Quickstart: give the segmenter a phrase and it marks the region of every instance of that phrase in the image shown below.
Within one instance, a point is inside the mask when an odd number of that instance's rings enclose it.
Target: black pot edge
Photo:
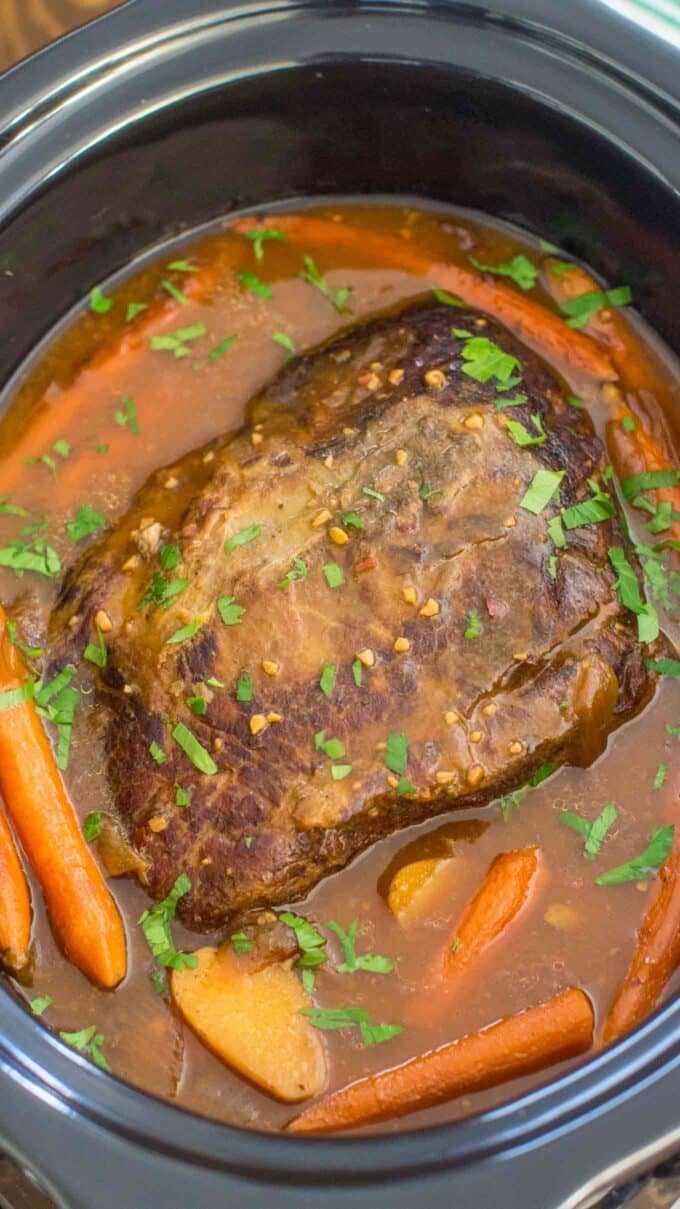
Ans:
[[[624,1097],[631,1088],[617,1082],[617,1069],[633,1061],[633,1076],[638,1087],[644,1082],[654,1083],[662,1073],[661,1056],[668,1052],[669,1031],[677,1043],[680,1005],[670,1003],[627,1040],[566,1078],[493,1113],[452,1126],[441,1126],[423,1133],[411,1132],[390,1138],[295,1142],[266,1135],[257,1135],[196,1120],[205,1147],[170,1148],[179,1159],[241,1172],[252,1178],[308,1182],[327,1182],[330,1169],[340,1172],[335,1160],[343,1152],[342,1179],[361,1182],[402,1178],[400,1173],[419,1174],[472,1161],[514,1144],[519,1148],[545,1132],[542,1118],[535,1116],[540,1107],[561,1096],[586,1073],[608,1075],[611,1080],[603,1094],[607,1096],[613,1083]],[[103,1093],[112,1083],[75,1056],[65,1056],[60,1045],[15,1007],[21,1018],[13,1022],[19,1030],[15,1055],[5,1053],[6,1068],[37,1096],[55,1096],[62,1111],[84,1110],[82,1116],[112,1129],[110,1097]],[[126,41],[131,29],[123,21],[134,20],[138,36],[147,36],[154,24],[145,0],[129,0],[126,5],[18,67],[0,82],[0,109],[6,84],[15,98],[21,97],[20,72],[67,67],[89,49],[82,40],[87,38],[90,50],[95,51],[114,36]],[[655,49],[654,78],[670,85],[672,62],[658,52],[660,44],[650,36],[646,49]],[[545,13],[544,3],[527,0],[519,6],[530,21]],[[604,16],[582,0],[574,0],[569,16]],[[81,1067],[83,1096],[93,1097],[87,1106],[69,1086],[75,1068]],[[136,1143],[145,1136],[142,1119],[119,1131]],[[284,1163],[263,1169],[263,1142],[269,1151],[280,1151]],[[592,43],[611,42],[611,30],[598,29],[598,19],[589,29]],[[183,7],[180,0],[165,0],[164,18],[179,19]],[[508,1128],[499,1141],[497,1132],[511,1115],[519,1122],[521,1137]],[[186,1123],[187,1114],[159,1101],[153,1112],[171,1113]],[[570,1129],[574,1123],[566,1113],[556,1115],[553,1129]],[[482,1132],[481,1125],[489,1125],[496,1135],[492,1142],[474,1137],[472,1131]],[[35,1055],[30,1054],[31,1045],[21,1047],[28,1061],[17,1060],[24,1034],[30,1043],[40,1039]],[[632,28],[620,18],[616,38],[626,43]],[[640,66],[628,48],[626,68],[636,77]],[[130,1089],[116,1081],[115,1087],[126,1096],[119,1105],[130,1107]],[[534,1122],[532,1133],[522,1133],[521,1117],[531,1115]],[[418,1151],[419,1159],[414,1169],[413,1156],[400,1161],[400,1149]],[[194,5],[208,16],[217,9],[213,2]],[[478,12],[485,6],[475,3],[450,7]],[[369,7],[374,15],[394,6],[377,3]],[[229,1137],[228,1155],[222,1146],[210,1146],[219,1138]],[[497,9],[508,13],[512,0],[497,0]],[[158,1130],[146,1136],[151,1145],[158,1146]],[[468,1145],[448,1145],[456,1133],[459,1144],[466,1133]],[[398,6],[423,13],[425,6],[411,4]],[[317,1164],[312,1172],[308,1160],[313,1150],[317,1155]],[[665,1132],[660,1148],[670,1145],[671,1135]],[[149,1097],[134,1091],[135,1098],[149,1103]],[[284,3],[271,5],[269,11],[281,11]],[[56,1080],[53,1071],[60,1064],[63,1068]],[[167,1120],[169,1133],[176,1133]],[[243,1146],[244,1138],[254,1146]]]

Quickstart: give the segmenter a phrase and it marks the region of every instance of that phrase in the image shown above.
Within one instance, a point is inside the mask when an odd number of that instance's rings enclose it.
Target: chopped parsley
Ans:
[[[631,290],[627,285],[603,291],[588,291],[576,297],[560,303],[560,309],[567,317],[567,326],[577,329],[583,328],[594,314],[604,307],[611,306],[622,306],[631,302]]]
[[[307,575],[308,571],[307,564],[301,559],[296,557],[293,561],[293,564],[282,580],[278,581],[276,585],[279,589],[285,589],[292,583],[304,579]]]
[[[563,526],[569,530],[586,525],[599,523],[607,520],[615,515],[615,508],[610,498],[605,493],[598,490],[591,498],[579,503],[565,508],[561,518]]]
[[[162,289],[166,292],[176,301],[182,305],[189,305],[190,301],[183,292],[170,281],[166,279],[163,279],[160,284]]]
[[[194,273],[198,272],[198,268],[190,261],[186,259],[181,259],[168,263],[167,268],[172,271],[187,273]]]
[[[374,489],[368,486],[363,486],[362,489],[363,494],[380,502],[384,502],[385,496],[381,493]]]
[[[337,664],[330,662],[326,662],[323,666],[319,682],[319,686],[326,697],[330,698],[332,694],[334,687],[337,669]]]
[[[342,758],[346,753],[345,746],[340,739],[333,738],[325,740],[325,732],[321,731],[315,735],[315,746],[317,750],[322,750],[330,759],[335,760]]]
[[[31,514],[28,510],[18,505],[7,502],[7,495],[0,495],[0,514],[6,514],[15,515],[21,517],[27,517]]]
[[[228,554],[238,547],[249,544],[258,538],[262,532],[262,524],[254,523],[230,537],[224,544],[223,550]]]
[[[168,896],[145,910],[138,921],[153,955],[157,962],[162,966],[179,970],[197,967],[196,955],[179,952],[175,947],[171,932],[171,923],[175,916],[179,899],[191,890],[191,881],[185,872],[178,876]]]
[[[107,651],[102,631],[96,625],[97,640],[96,644],[88,643],[85,648],[83,654],[84,659],[94,664],[100,668],[106,667],[107,661]]]
[[[302,980],[304,989],[309,993],[314,987],[314,978],[313,969],[328,961],[328,955],[326,947],[326,940],[308,920],[287,910],[278,917],[280,921],[293,930],[300,953],[295,965],[302,970]]]
[[[137,316],[148,308],[148,304],[144,303],[131,302],[127,304],[125,319],[126,319],[126,322],[130,322],[137,317]]]
[[[92,842],[100,835],[102,824],[102,813],[99,811],[91,811],[85,818],[82,825],[83,836],[88,843]]]
[[[38,996],[31,1000],[29,1004],[32,1013],[37,1016],[41,1016],[53,1003],[53,998],[49,995],[44,995],[42,996]]]
[[[647,643],[654,642],[659,633],[658,615],[652,602],[643,602],[636,574],[629,562],[622,547],[609,547],[608,552],[609,559],[617,578],[613,588],[618,591],[621,604],[636,615],[638,623],[638,635],[640,642]]]
[[[293,359],[297,353],[296,345],[292,338],[284,332],[277,331],[272,334],[272,340],[287,352],[288,360]]]
[[[610,802],[606,804],[594,821],[588,821],[573,811],[567,810],[562,811],[560,815],[560,822],[576,831],[585,838],[584,853],[587,858],[592,859],[599,853],[606,835],[618,818],[618,811],[614,803]]]
[[[186,698],[186,703],[194,715],[199,716],[205,715],[207,711],[207,701],[203,696],[197,695],[193,695]]]
[[[498,801],[504,822],[508,822],[514,810],[518,808],[528,792],[546,780],[556,771],[557,765],[551,762],[546,762],[522,785],[518,789],[500,797]]]
[[[462,367],[462,372],[481,383],[485,383],[495,378],[505,388],[518,372],[521,377],[522,368],[518,359],[502,349],[494,342],[485,337],[474,336],[466,339],[461,351],[465,363]]]
[[[378,955],[367,954],[361,955],[356,955],[356,939],[358,928],[358,920],[354,919],[351,923],[347,932],[334,920],[327,921],[326,927],[338,937],[342,949],[344,961],[336,967],[338,973],[348,973],[359,971],[382,974],[390,974],[394,969],[394,963],[390,958]]]
[[[388,734],[384,756],[385,767],[399,778],[395,791],[398,796],[415,792],[415,788],[406,777],[409,743],[409,739],[405,734],[393,733]]]
[[[182,560],[182,554],[179,546],[173,543],[161,545],[159,552],[159,558],[162,568],[167,571],[171,571],[175,570]]]
[[[61,562],[55,549],[47,544],[42,537],[30,542],[25,541],[20,538],[15,538],[5,547],[0,549],[0,565],[12,569],[20,579],[26,571],[31,571],[48,578],[58,578],[61,573]]]
[[[518,393],[513,396],[504,397],[500,395],[494,402],[494,407],[496,411],[518,406],[525,404],[528,400],[528,396],[522,393]]]
[[[637,426],[635,419],[632,415],[626,415],[621,419],[620,424],[622,431],[627,432],[631,432],[635,431]]]
[[[244,954],[250,952],[254,946],[254,942],[247,936],[245,932],[241,931],[231,935],[230,939],[233,951],[237,954]]]
[[[583,400],[578,397],[574,396],[567,396],[567,403],[572,407],[577,410],[585,410],[585,404]]]
[[[217,360],[223,356],[233,345],[238,339],[237,334],[223,338],[208,354],[208,360],[213,361]]]
[[[239,702],[250,702],[252,699],[252,676],[248,673],[244,673],[238,678],[236,689],[236,700]]]
[[[232,626],[240,624],[242,618],[245,613],[245,607],[238,605],[233,596],[226,596],[217,599],[217,610],[222,621],[225,626]]]
[[[547,568],[548,575],[554,580],[557,578],[558,570],[558,560],[556,554],[551,554],[548,559]]]
[[[662,675],[668,675],[672,677],[680,679],[680,661],[675,659],[667,658],[663,658],[656,660],[645,660],[645,667]]]
[[[300,277],[319,290],[328,300],[339,314],[344,315],[352,313],[346,305],[350,291],[349,287],[344,287],[337,290],[332,290],[325,278],[321,273],[312,257],[306,253],[303,257],[305,269],[299,273]]]
[[[56,726],[57,732],[57,751],[56,762],[60,770],[64,771],[68,768],[73,721],[80,696],[79,691],[70,684],[76,669],[70,665],[61,670],[52,681],[37,688],[35,697],[37,713]]]
[[[190,793],[178,784],[175,785],[175,804],[181,808],[188,808],[191,804]]]
[[[661,866],[671,852],[674,840],[675,826],[671,824],[659,828],[652,834],[649,844],[641,855],[622,865],[607,871],[596,879],[596,885],[614,885],[632,881],[644,880],[653,872]]]
[[[194,637],[200,628],[201,623],[195,620],[176,630],[170,637],[165,640],[165,645],[176,645],[181,643]]]
[[[204,323],[196,323],[186,327],[178,328],[172,333],[152,336],[150,343],[153,351],[171,351],[177,359],[189,357],[191,350],[187,345],[206,334],[206,329]]]
[[[535,430],[538,435],[534,435],[528,431],[524,425],[518,421],[508,419],[505,423],[508,431],[513,438],[516,444],[520,447],[531,447],[541,444],[547,440],[547,435],[543,427],[540,414],[536,413],[531,415],[531,421]]]
[[[254,255],[257,262],[261,262],[264,257],[263,242],[273,240],[281,242],[287,242],[287,237],[279,228],[267,227],[265,228],[259,228],[246,232],[246,239],[252,242]]]
[[[156,764],[161,765],[165,764],[168,758],[164,750],[156,741],[152,741],[149,746],[149,753]]]
[[[477,611],[473,609],[468,611],[467,616],[467,627],[464,632],[465,639],[475,639],[484,631]]]
[[[178,722],[172,732],[172,736],[175,741],[185,753],[198,770],[206,775],[215,775],[218,771],[218,767],[210,754],[201,744],[191,731],[182,722]]]
[[[263,299],[268,300],[272,298],[272,290],[270,286],[265,283],[254,273],[247,271],[242,271],[237,273],[237,278],[240,284]]]
[[[190,581],[186,579],[169,580],[162,576],[159,572],[155,572],[149,589],[141,599],[138,605],[138,609],[142,609],[148,604],[159,607],[164,611],[170,607],[175,597],[183,592],[188,586]]]
[[[313,1008],[309,1009],[300,1009],[300,1013],[308,1017],[312,1025],[321,1030],[339,1030],[349,1028],[358,1027],[364,1046],[368,1046],[386,1041],[400,1034],[403,1030],[402,1026],[381,1024],[377,1025],[371,1025],[366,1009],[358,1008]]]
[[[31,678],[27,678],[20,686],[0,692],[0,711],[8,709],[14,708],[33,698],[36,688],[35,681]]]
[[[331,563],[323,565],[323,573],[328,587],[333,589],[343,585],[344,581],[344,574],[342,568],[336,563]]]
[[[348,526],[353,527],[359,530],[365,529],[364,522],[360,516],[354,511],[349,512],[344,514],[342,518],[344,524]]]
[[[114,420],[120,426],[126,426],[132,434],[139,434],[140,429],[138,424],[135,405],[133,401],[127,397],[121,400],[121,409],[117,409],[114,414]]]
[[[88,504],[79,508],[74,519],[66,522],[65,527],[69,537],[74,542],[79,542],[106,525],[106,518]]]
[[[433,489],[427,483],[422,483],[419,488],[419,498],[424,501],[425,501],[438,495],[443,494],[443,489]]]
[[[640,492],[659,488],[676,486],[680,480],[680,472],[672,469],[657,470],[647,471],[638,475],[631,476],[621,481],[621,488],[625,499],[630,501]]]
[[[553,498],[559,490],[565,471],[558,472],[541,468],[534,474],[533,478],[520,502],[522,508],[536,515],[540,514],[547,505]]]
[[[436,287],[432,291],[437,301],[442,304],[462,309],[464,309],[466,304],[460,299],[443,289]]]
[[[104,1036],[97,1031],[97,1026],[93,1025],[88,1028],[75,1032],[60,1032],[59,1036],[65,1043],[91,1059],[97,1067],[109,1073],[111,1069],[100,1047],[104,1044]]]
[[[653,789],[658,790],[665,784],[668,769],[666,764],[661,763],[658,767],[653,780]]]
[[[352,662],[352,673],[355,684],[357,687],[361,687],[363,679],[363,666],[360,660],[357,659]]]
[[[533,263],[525,256],[520,254],[516,256],[509,262],[502,262],[495,265],[482,264],[473,256],[468,257],[469,261],[480,271],[511,278],[522,290],[528,291],[535,286],[539,271]]]
[[[336,781],[344,779],[352,772],[353,765],[349,764],[333,764],[331,767],[331,778]]]
[[[91,291],[89,297],[89,302],[91,311],[97,314],[104,314],[108,313],[113,305],[113,300],[105,295],[100,286],[95,286]]]
[[[16,623],[11,619],[7,621],[7,632],[9,640],[16,647],[29,659],[39,658],[43,655],[43,651],[42,647],[30,647],[20,642],[17,637]]]

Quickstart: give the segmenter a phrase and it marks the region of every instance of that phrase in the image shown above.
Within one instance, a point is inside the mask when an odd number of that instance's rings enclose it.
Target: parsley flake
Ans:
[[[328,662],[323,665],[319,683],[319,686],[326,697],[330,698],[332,694],[334,687],[337,669],[337,664]]]
[[[344,584],[344,574],[342,568],[336,563],[331,563],[323,565],[323,573],[329,588],[334,589]]]
[[[277,228],[269,227],[262,227],[246,232],[245,238],[252,242],[254,255],[257,262],[261,262],[264,257],[264,252],[263,243],[266,241],[272,241],[287,242],[287,237],[284,232]]]
[[[541,468],[534,474],[533,478],[520,502],[522,508],[536,515],[540,514],[547,505],[553,498],[559,490],[565,471],[553,471]]]
[[[101,513],[88,505],[79,508],[74,519],[66,522],[65,527],[69,537],[74,542],[79,542],[106,525],[106,519]]]
[[[102,824],[102,813],[99,811],[91,811],[85,818],[82,825],[83,836],[88,843],[92,842],[100,835]]]
[[[356,939],[358,928],[358,920],[354,919],[346,932],[335,920],[327,920],[326,927],[338,937],[343,953],[344,961],[336,967],[338,973],[351,973],[357,971],[363,971],[381,974],[390,974],[394,969],[394,964],[391,959],[383,956],[370,954],[356,955]]]
[[[352,313],[346,305],[350,291],[348,287],[344,287],[337,290],[332,290],[325,278],[321,273],[312,257],[306,253],[303,257],[305,269],[299,273],[300,277],[319,290],[331,303],[335,310],[342,315],[347,315]]]
[[[270,286],[265,283],[254,273],[247,271],[242,271],[237,273],[237,278],[240,284],[263,299],[268,300],[272,298],[272,290]]]
[[[122,405],[121,409],[116,410],[114,414],[114,420],[120,426],[126,426],[132,434],[139,434],[140,429],[138,424],[135,405],[133,401],[127,397],[121,400]]]
[[[272,340],[287,352],[287,359],[290,360],[296,356],[297,352],[295,343],[290,336],[283,332],[277,331],[272,334]]]
[[[567,326],[577,329],[583,328],[594,314],[605,306],[622,306],[631,302],[632,296],[629,286],[624,286],[602,291],[588,291],[576,297],[560,303],[560,309],[567,317]]]
[[[59,1036],[67,1044],[81,1053],[91,1058],[95,1065],[110,1074],[111,1068],[100,1048],[104,1043],[104,1036],[97,1031],[96,1024],[76,1032],[60,1032]]]
[[[514,281],[522,290],[527,291],[535,286],[539,271],[533,263],[525,256],[520,254],[516,256],[509,262],[502,262],[495,265],[482,264],[472,255],[467,258],[479,271],[507,277]]]
[[[614,885],[632,881],[643,880],[662,865],[672,850],[674,840],[675,826],[672,824],[658,828],[652,835],[649,844],[641,855],[622,865],[607,871],[596,879],[596,885]]]
[[[224,626],[232,626],[240,624],[242,618],[245,613],[245,607],[238,605],[233,596],[227,596],[217,599],[217,609]]]
[[[91,291],[89,297],[89,302],[91,311],[97,314],[104,314],[108,313],[113,305],[113,300],[105,295],[100,286],[95,286]]]
[[[238,547],[249,544],[255,540],[261,535],[263,527],[261,524],[254,523],[230,537],[224,544],[223,550],[228,554]]]
[[[292,583],[304,579],[308,573],[308,568],[306,563],[302,559],[295,557],[291,568],[281,580],[277,582],[276,586],[280,589],[285,589]]]
[[[143,912],[139,921],[146,940],[156,961],[162,966],[179,970],[197,967],[196,955],[179,952],[175,947],[171,932],[171,923],[175,916],[179,899],[191,891],[191,881],[186,874],[182,872],[177,878],[170,892],[165,898]]]
[[[599,853],[606,835],[619,817],[617,808],[614,803],[610,801],[602,810],[595,820],[590,821],[569,810],[562,811],[560,815],[560,822],[574,830],[585,837],[584,854],[588,859],[592,859]]]
[[[468,611],[467,616],[468,623],[463,635],[467,639],[475,639],[484,631],[477,611],[473,609]]]

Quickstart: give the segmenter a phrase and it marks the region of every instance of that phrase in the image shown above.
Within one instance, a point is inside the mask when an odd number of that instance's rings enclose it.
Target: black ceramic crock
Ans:
[[[29,60],[0,80],[0,382],[4,384],[54,321],[92,286],[157,241],[237,208],[316,194],[402,194],[471,206],[521,224],[588,261],[612,283],[631,282],[638,307],[671,346],[680,352],[678,142],[680,55],[591,0],[409,0],[131,0],[119,10]],[[414,1204],[481,1209],[562,1209],[592,1204],[606,1190],[680,1148],[680,1000],[669,1003],[623,1042],[558,1081],[497,1110],[457,1124],[380,1139],[296,1140],[241,1131],[194,1117],[102,1074],[43,1030],[6,992],[0,990],[0,1142],[66,1209],[293,1209],[413,1209]]]

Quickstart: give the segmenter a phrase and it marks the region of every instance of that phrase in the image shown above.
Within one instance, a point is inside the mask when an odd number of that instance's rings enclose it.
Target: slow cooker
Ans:
[[[162,239],[240,208],[314,194],[399,194],[470,206],[526,227],[588,262],[608,279],[634,283],[638,307],[671,347],[680,352],[679,192],[680,58],[675,50],[591,0],[147,0],[133,1],[28,60],[0,79],[0,381],[5,384],[58,317],[98,282]],[[452,1125],[382,1137],[302,1141],[238,1130],[192,1116],[100,1072],[31,1019],[6,986],[0,993],[0,1143],[63,1209],[228,1209],[345,1209],[411,1209],[415,1203],[485,1209],[567,1209],[595,1204],[610,1189],[657,1165],[680,1147],[680,999],[668,1002],[629,1037],[562,1078],[493,1111]]]

